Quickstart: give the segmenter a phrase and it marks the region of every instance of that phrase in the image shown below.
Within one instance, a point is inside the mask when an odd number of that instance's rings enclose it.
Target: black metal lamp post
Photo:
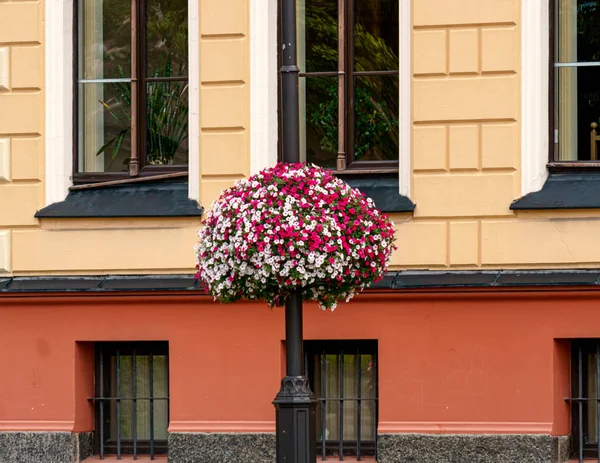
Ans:
[[[286,376],[282,379],[281,388],[274,401],[276,412],[276,443],[277,463],[316,463],[316,399],[310,388],[308,379],[304,374],[303,333],[302,326],[302,288],[296,288],[286,300],[285,312],[286,334]],[[282,100],[282,116],[283,156],[284,162],[292,163],[299,162],[299,114],[298,89],[299,69],[297,65],[296,34],[296,7],[295,0],[281,0],[282,64],[281,70]]]

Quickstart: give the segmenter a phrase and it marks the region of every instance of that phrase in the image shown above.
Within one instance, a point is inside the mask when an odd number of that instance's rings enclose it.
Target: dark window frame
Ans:
[[[153,405],[156,400],[166,400],[162,398],[154,398],[152,391],[150,396],[151,412],[151,427],[150,440],[137,440],[134,433],[134,438],[130,440],[123,440],[119,437],[115,441],[104,437],[110,435],[110,402],[114,400],[119,406],[122,400],[114,397],[107,398],[106,394],[110,395],[110,358],[112,354],[117,356],[125,354],[134,356],[141,355],[165,355],[167,359],[167,385],[169,385],[169,370],[168,366],[169,350],[168,341],[136,341],[132,342],[95,342],[95,359],[94,402],[95,413],[94,452],[102,458],[106,455],[117,455],[118,459],[124,454],[137,456],[142,455],[166,455],[168,447],[167,440],[153,439],[154,427]],[[166,399],[170,404],[170,387]],[[120,431],[120,423],[117,427]],[[170,417],[170,406],[168,412]]]
[[[377,426],[379,418],[379,385],[378,344],[377,340],[317,340],[304,342],[305,368],[305,374],[309,379],[310,385],[320,404],[332,399],[323,398],[323,391],[316,391],[314,374],[310,374],[315,369],[314,355],[338,355],[341,359],[344,354],[354,355],[369,354],[374,358],[375,399],[360,398],[360,391],[357,398],[344,398],[343,387],[339,399],[358,401],[375,401],[375,418],[374,441],[361,439],[359,430],[356,440],[349,441],[342,439],[327,441],[324,449],[322,441],[317,440],[317,453],[324,460],[336,455],[340,461],[345,457],[355,457],[359,460],[364,456],[377,456]],[[327,416],[322,412],[326,409],[321,408],[322,414],[317,413],[316,419],[320,421],[323,428]],[[343,362],[338,365],[341,370],[343,378]],[[340,414],[340,421],[343,421],[343,406]],[[357,415],[358,424],[361,418],[360,411]],[[326,389],[326,383],[322,382],[322,387]],[[360,371],[357,380],[360,380]]]
[[[399,172],[399,160],[371,161],[356,161],[354,153],[354,142],[355,114],[354,107],[355,77],[376,77],[400,75],[400,58],[398,62],[398,69],[382,71],[354,71],[354,37],[355,23],[354,12],[355,0],[337,0],[338,6],[338,70],[321,72],[299,72],[299,78],[316,77],[338,77],[338,115],[343,114],[342,121],[338,126],[338,150],[335,173],[352,175],[359,174],[376,174],[395,173]],[[280,70],[282,65],[281,52],[281,2],[278,2],[278,61],[278,160],[282,161],[283,157],[282,152],[282,91]],[[339,98],[341,93],[344,98]],[[340,61],[339,57],[343,57]]]
[[[73,147],[72,154],[73,174],[72,178],[74,184],[90,184],[102,182],[123,180],[125,184],[129,179],[143,177],[151,177],[169,174],[178,177],[188,173],[189,164],[175,165],[151,165],[147,163],[146,140],[146,89],[148,83],[172,81],[181,82],[189,82],[189,75],[172,77],[147,77],[147,55],[146,38],[147,0],[122,0],[130,2],[131,6],[131,122],[131,150],[132,156],[128,172],[79,172],[79,77],[78,73],[79,65],[79,0],[73,0],[73,110]]]
[[[600,160],[592,161],[584,160],[562,161],[558,160],[558,156],[557,143],[555,143],[556,118],[558,107],[558,103],[555,93],[557,89],[557,74],[555,65],[558,61],[557,52],[557,40],[560,32],[557,24],[558,16],[558,0],[549,0],[549,60],[548,64],[549,76],[548,101],[549,101],[548,114],[548,134],[549,148],[547,169],[552,173],[571,173],[600,172]]]
[[[587,404],[592,400],[596,400],[600,391],[591,391],[587,390],[589,374],[587,360],[588,354],[596,354],[597,383],[600,390],[600,339],[586,339],[584,340],[574,340],[571,345],[571,363],[572,397],[566,400],[571,403],[572,419],[572,450],[573,456],[580,459],[589,458],[600,459],[600,442],[593,441],[589,444],[588,418]],[[600,426],[600,407],[598,407],[598,423]]]

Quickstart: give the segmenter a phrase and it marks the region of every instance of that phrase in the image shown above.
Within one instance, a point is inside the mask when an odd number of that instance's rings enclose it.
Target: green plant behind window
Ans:
[[[398,145],[398,104],[393,105],[398,99],[398,78],[371,78],[365,77],[355,84],[355,136],[354,159],[373,160],[386,153],[393,155]],[[337,9],[335,3],[321,3],[314,0],[306,10],[306,46],[307,66],[310,70],[319,71],[336,67],[338,54],[337,47],[338,36]],[[336,79],[306,78],[306,116],[320,140],[320,146],[323,151],[337,154],[338,148],[338,84]],[[357,59],[355,63],[356,71],[375,69],[398,69],[398,57],[382,38],[373,35],[361,25],[357,24],[354,31],[354,43]],[[380,151],[379,156],[375,155],[375,151]]]
[[[188,113],[187,82],[175,81],[148,82],[146,112],[147,128],[146,132],[147,148],[146,157],[148,164],[161,165],[172,164],[176,153],[183,142],[187,138],[188,128]],[[129,83],[120,83],[112,83],[115,94],[113,104],[102,101],[98,101],[122,127],[118,134],[102,146],[95,155],[99,155],[111,148],[111,163],[115,159],[119,152],[125,138],[131,130],[131,87]],[[155,70],[153,77],[164,77],[169,78],[173,76],[172,61],[168,59],[162,72]],[[121,67],[119,72],[123,78],[127,77]],[[177,75],[183,75],[182,68]]]

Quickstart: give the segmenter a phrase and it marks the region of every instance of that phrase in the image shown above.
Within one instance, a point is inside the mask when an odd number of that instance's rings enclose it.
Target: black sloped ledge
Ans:
[[[374,201],[376,206],[384,213],[397,212],[413,212],[416,206],[410,199],[404,196],[399,193],[399,182],[398,173],[392,175],[386,174],[354,175],[348,174],[340,175],[340,178],[347,182],[351,187],[356,188]]]
[[[129,217],[200,217],[204,209],[195,201],[188,198],[188,184],[183,182],[141,184],[105,187],[71,191],[64,201],[52,204],[40,210],[35,214],[35,218],[106,218]]]
[[[513,202],[510,207],[511,210],[585,209],[600,208],[600,173],[593,173],[551,173],[540,191],[529,194]]]
[[[399,271],[391,284],[391,289],[415,289],[438,288],[512,287],[567,286],[600,286],[600,270],[596,269],[592,270],[564,269],[566,270],[501,270],[479,271]]]
[[[371,289],[387,291],[403,291],[408,290],[453,288],[458,289],[479,288],[554,287],[596,287],[600,289],[600,269],[588,270],[523,270],[457,271],[420,271],[412,270],[388,272],[383,279],[371,286]],[[190,291],[195,292],[204,291],[191,274],[181,275],[115,275],[81,276],[31,277],[0,277],[0,293],[81,292],[103,293],[137,291]]]

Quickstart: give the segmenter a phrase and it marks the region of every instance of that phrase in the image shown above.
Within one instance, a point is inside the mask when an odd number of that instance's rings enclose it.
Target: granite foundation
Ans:
[[[276,458],[275,435],[268,433],[245,433],[170,433],[168,440],[168,463],[274,463]]]
[[[569,459],[569,436],[529,435],[450,435],[396,434],[379,434],[378,439],[378,463],[563,463]]]
[[[47,432],[0,432],[0,463],[78,463],[93,454],[93,433]]]
[[[527,435],[461,435],[379,434],[378,439],[378,463],[562,463],[569,460],[569,436]],[[168,439],[168,463],[275,463],[275,435],[267,433],[170,433]],[[93,433],[45,432],[0,432],[0,463],[78,463],[93,454]]]

